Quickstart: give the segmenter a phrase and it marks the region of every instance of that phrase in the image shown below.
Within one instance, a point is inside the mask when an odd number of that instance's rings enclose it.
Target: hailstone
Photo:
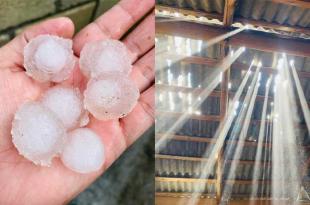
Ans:
[[[12,125],[12,140],[19,153],[31,161],[37,164],[44,166],[50,166],[53,157],[60,153],[62,149],[65,142],[66,134],[65,128],[59,119],[47,108],[41,104],[37,102],[28,102],[21,106],[15,115]]]
[[[131,64],[131,60],[127,49],[125,45],[121,41],[108,39],[110,40],[97,41],[88,43],[83,47],[80,55],[80,59],[79,64],[80,64],[80,68],[83,74],[88,77],[97,77],[103,74],[117,72],[127,75],[130,73],[132,67]]]
[[[55,86],[47,91],[43,96],[41,100],[43,104],[56,114],[56,115],[64,124],[65,128],[70,129],[87,124],[88,120],[84,121],[88,116],[84,109],[82,96],[78,88],[67,87],[61,86]]]
[[[26,74],[30,76],[36,80],[42,82],[52,81],[53,82],[60,82],[64,80],[68,79],[74,68],[75,62],[72,47],[72,40],[50,35],[40,35],[33,39],[25,46],[24,51],[24,66],[26,70]]]
[[[96,171],[100,169],[104,163],[105,157],[103,144],[98,135],[90,129],[86,128],[80,128],[75,130],[74,130],[68,134],[68,138],[61,155],[61,159],[64,165],[70,169],[76,172],[81,173],[87,173]]]
[[[104,120],[115,119],[123,117],[127,115],[133,109],[136,104],[139,97],[139,91],[135,84],[130,79],[128,76],[116,74],[111,74],[109,75],[104,75],[97,78],[93,78],[88,82],[87,87],[84,93],[84,105],[87,110],[96,118],[100,120]]]

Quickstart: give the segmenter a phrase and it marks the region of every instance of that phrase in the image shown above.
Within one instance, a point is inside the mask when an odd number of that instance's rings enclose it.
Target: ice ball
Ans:
[[[72,40],[50,35],[40,35],[33,39],[25,46],[24,51],[24,65],[27,74],[36,80],[42,82],[52,81],[53,82],[60,82],[64,80],[68,79],[74,68],[75,62],[72,47]]]
[[[88,116],[86,110],[84,109],[82,96],[78,88],[59,86],[55,86],[47,91],[43,96],[41,100],[43,104],[56,114],[56,115],[63,123],[66,129],[71,129],[76,127],[85,125],[84,121]]]
[[[104,147],[98,135],[90,129],[86,128],[80,128],[75,130],[74,130],[68,134],[68,139],[66,143],[63,151],[61,155],[61,159],[65,166],[74,171],[80,173],[86,173],[93,172],[99,170],[102,166],[105,160],[104,153]]]
[[[109,75],[104,75],[97,78],[93,78],[88,82],[87,87],[84,93],[84,105],[87,110],[96,118],[100,120],[104,120],[115,119],[123,117],[127,115],[133,109],[136,104],[139,97],[139,91],[135,84],[130,79],[128,76],[116,74],[111,74]]]
[[[13,143],[17,149],[20,154],[31,161],[37,164],[44,166],[50,166],[52,158],[58,154],[62,149],[64,145],[66,134],[65,129],[63,125],[55,115],[47,108],[41,104],[37,102],[28,102],[21,106],[15,115],[12,125],[12,137]]]
[[[121,41],[109,39],[109,40],[98,41],[87,43],[83,48],[81,52],[80,57],[79,64],[80,62],[80,68],[83,74],[88,77],[97,77],[103,74],[108,73],[118,72],[127,75],[130,73],[132,67],[131,64],[131,60],[127,49],[125,45]]]

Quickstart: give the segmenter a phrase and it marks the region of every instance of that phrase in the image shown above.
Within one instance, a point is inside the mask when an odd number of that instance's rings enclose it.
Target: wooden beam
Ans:
[[[225,0],[224,13],[223,22],[224,26],[229,27],[233,22],[234,13],[236,0]]]
[[[155,182],[176,182],[195,183],[201,183],[212,184],[216,184],[216,179],[212,179],[196,178],[189,178],[163,177],[155,177]],[[255,180],[257,181],[249,180],[223,180],[226,182],[224,183],[233,184],[250,185],[254,183],[263,184],[270,184],[271,182],[271,180]]]
[[[244,46],[253,49],[268,52],[284,52],[291,55],[310,57],[310,49],[309,42],[305,40],[299,39],[284,39],[276,37],[266,33],[248,32],[241,32],[231,37],[228,44],[234,46]],[[167,23],[156,23],[156,32],[158,33],[174,35],[190,38],[197,39],[208,40],[228,32],[232,30],[229,29],[216,27],[193,23],[185,22],[171,22]]]
[[[249,24],[255,27],[262,27],[266,29],[272,29],[278,31],[293,33],[297,33],[310,35],[310,29],[304,28],[305,27],[294,26],[284,25],[270,22],[258,20],[249,19],[245,18],[237,17],[235,18],[235,22],[241,23],[245,25]]]
[[[155,154],[155,159],[164,159],[173,160],[188,161],[203,162],[207,162],[208,160],[208,158],[202,157],[193,157],[181,156],[169,155]],[[256,162],[253,160],[227,160],[224,162],[228,163],[232,163],[236,162],[240,164],[249,164],[254,165]],[[262,166],[265,165],[270,166],[271,164],[271,162],[269,161],[266,162],[262,161],[258,164]]]
[[[181,86],[177,86],[164,84],[156,84],[156,89],[159,91],[168,91],[177,92],[190,93],[194,95],[195,96],[200,94],[205,89],[201,88],[193,88]],[[221,91],[213,90],[209,95],[208,97],[221,97]],[[263,101],[265,98],[265,96],[263,95],[257,95],[256,98],[256,100]],[[228,94],[231,99],[235,94],[237,92],[231,91],[229,91]],[[268,100],[273,100],[273,96],[268,96]],[[307,101],[308,105],[309,107],[310,105],[310,101]],[[240,96],[244,96],[246,94],[244,93]],[[301,106],[299,103],[298,106]]]
[[[171,140],[186,141],[195,142],[199,142],[212,143],[212,144],[216,143],[216,138],[199,137],[183,135],[169,134],[168,135],[168,139]],[[250,141],[246,140],[244,143],[244,146],[248,146],[257,147],[258,145],[259,144],[255,141]],[[272,143],[267,142],[263,142],[262,147],[267,147],[272,148]],[[165,135],[162,133],[156,133],[155,138],[157,140],[158,140]],[[226,143],[238,143],[238,140],[226,140]],[[310,149],[310,145],[305,145],[307,146],[300,146],[301,149]],[[310,165],[310,160],[309,163]]]
[[[162,196],[160,196],[156,195],[155,200],[155,205],[188,205],[190,202],[190,198],[180,197]],[[212,198],[200,198],[195,205],[216,205],[216,199]]]
[[[209,69],[214,69],[216,65],[220,63],[220,59],[208,58],[209,57],[191,56],[183,56],[185,57],[176,54],[168,53],[167,54],[167,58],[175,58],[180,59],[181,63],[189,64],[206,65],[208,65],[204,68]],[[235,61],[231,66],[232,69],[241,70],[247,70],[249,69],[249,65],[242,63],[238,61]],[[277,69],[272,68],[274,67],[265,66],[261,68],[261,72],[265,73],[270,75],[270,74],[274,75],[278,73]],[[310,78],[310,72],[297,70],[298,76],[301,78]],[[253,66],[252,69],[255,70],[257,66]]]
[[[156,115],[159,116],[163,116],[178,117],[178,118],[182,116],[183,115],[187,115],[189,119],[203,120],[206,121],[220,121],[220,116],[218,115],[201,115],[186,113],[175,112],[165,111],[156,111]]]
[[[216,180],[214,179],[208,179],[192,178],[182,178],[166,177],[155,177],[155,182],[183,182],[194,183],[198,183],[215,184],[216,182]]]
[[[200,11],[196,11],[188,9],[181,8],[177,8],[163,5],[158,5],[158,3],[155,7],[156,10],[163,11],[167,11],[173,13],[178,12],[176,13],[180,13],[184,15],[189,15],[197,17],[197,18],[202,17],[206,17],[208,19],[216,19],[220,21],[222,21],[223,18],[222,15],[215,13],[209,13]]]
[[[310,7],[310,1],[308,0],[268,0],[275,3],[278,3],[285,4],[298,7],[305,8],[309,9]]]
[[[291,205],[292,201],[286,199],[282,199],[272,200],[270,198],[252,199],[244,199],[249,197],[248,196],[240,196],[239,199],[230,199],[226,205],[247,205],[251,204],[252,205],[271,205],[276,204],[287,205]],[[186,205],[190,204],[191,195],[180,193],[180,197],[176,196],[177,193],[171,193],[171,195],[159,193],[157,192],[155,196],[155,205]],[[196,205],[215,205],[217,204],[216,199],[213,198],[207,195],[203,195],[203,196],[204,197],[199,199]],[[298,204],[303,205],[310,205],[310,203],[308,202],[304,202],[300,201],[302,202],[298,202]],[[209,197],[211,198],[206,198]]]
[[[156,116],[175,117],[179,118],[180,117],[183,115],[187,115],[188,119],[195,119],[205,121],[214,121],[218,122],[222,120],[221,119],[220,115],[208,115],[200,114],[202,115],[193,114],[182,112],[173,112],[169,111],[157,110],[156,112]],[[261,123],[261,120],[252,119],[250,123],[254,124],[258,124]],[[270,120],[269,123],[271,122]]]

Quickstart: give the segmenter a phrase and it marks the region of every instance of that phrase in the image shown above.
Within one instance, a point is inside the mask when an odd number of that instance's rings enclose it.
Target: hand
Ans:
[[[37,166],[20,155],[12,143],[10,131],[13,117],[19,106],[28,100],[37,100],[44,91],[54,85],[50,83],[38,83],[26,75],[23,66],[23,48],[30,40],[40,34],[49,34],[61,36],[65,38],[72,38],[74,31],[73,23],[67,18],[58,18],[46,21],[32,27],[27,30],[0,49],[0,204],[17,205],[29,204],[33,205],[40,204],[50,205],[63,204],[70,200],[89,185],[113,163],[127,147],[131,145],[139,136],[154,123],[154,25],[154,14],[150,13],[133,31],[124,37],[123,41],[128,48],[134,66],[131,76],[140,89],[141,95],[138,103],[132,112],[123,119],[107,121],[98,121],[92,117],[88,126],[100,135],[105,146],[106,162],[100,171],[89,174],[78,174],[66,168],[57,157],[50,168]],[[119,39],[141,18],[151,11],[154,6],[154,0],[123,0],[109,11],[87,26],[74,37],[74,51],[78,59],[79,54],[83,46],[87,42],[109,38]],[[78,64],[71,78],[65,82],[81,88],[85,87],[86,79],[79,73]]]

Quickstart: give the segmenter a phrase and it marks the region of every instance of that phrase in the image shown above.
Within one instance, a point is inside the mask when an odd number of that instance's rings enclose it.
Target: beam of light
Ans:
[[[295,66],[293,61],[290,62],[292,73],[294,80],[299,98],[302,109],[308,130],[309,134],[310,132],[310,112],[308,106],[308,104],[305,97],[300,81],[297,74]]]
[[[233,113],[238,109],[240,97],[249,78],[251,74],[251,70],[254,63],[254,61],[253,60],[249,68],[238,89],[232,101],[229,103],[228,108],[228,114],[226,115],[224,120],[220,122],[220,124],[217,129],[215,135],[214,135],[217,140],[215,144],[212,148],[212,150],[208,149],[203,155],[203,157],[205,157],[209,156],[208,159],[209,159],[207,163],[202,164],[202,169],[201,174],[199,178],[204,179],[209,178],[209,177],[216,162],[216,155],[218,154],[224,143],[225,137],[227,134],[231,125],[233,120],[236,117],[231,113]],[[188,205],[195,205],[199,199],[200,195],[201,197],[201,192],[200,192],[194,188],[194,192],[195,192],[192,196],[190,201],[189,201]]]
[[[248,91],[247,95],[245,100],[249,105],[243,109],[243,110],[245,114],[243,121],[243,123],[239,122],[236,123],[236,124],[238,128],[242,123],[242,127],[237,141],[236,144],[232,143],[229,146],[227,153],[226,158],[223,164],[227,164],[227,160],[231,155],[233,160],[230,166],[228,177],[228,179],[233,180],[235,179],[236,171],[237,168],[239,164],[239,161],[241,157],[248,130],[250,124],[254,106],[256,99],[259,86],[259,80],[260,82],[259,74],[256,78],[253,79],[252,84],[255,82],[255,85],[252,85],[252,89]],[[224,200],[230,199],[233,187],[233,184],[226,184],[223,191],[223,196],[220,202],[224,202]],[[258,70],[261,68],[259,67],[256,69]],[[237,137],[233,136],[233,138]]]
[[[197,109],[201,104],[217,86],[219,84],[218,80],[218,76],[219,76],[221,72],[225,72],[236,59],[241,55],[244,50],[245,49],[239,48],[235,53],[233,57],[225,57],[220,64],[217,65],[212,74],[207,77],[202,84],[205,85],[209,85],[196,97],[201,98],[201,100],[197,100],[192,103],[192,105],[193,109]],[[183,113],[176,121],[168,130],[169,131],[164,131],[165,133],[155,144],[155,148],[159,150],[164,147],[167,142],[171,137],[171,133],[173,132],[182,126],[188,118],[189,117],[188,113]],[[162,127],[158,126],[158,130],[163,131]]]
[[[301,184],[298,167],[302,151],[297,149],[297,131],[294,126],[298,121],[297,108],[293,101],[294,97],[294,92],[293,92],[291,79],[289,73],[287,59],[285,55],[283,57],[283,65],[282,69],[279,69],[279,79],[276,83],[276,91],[274,97],[274,112],[275,114],[273,119],[272,152],[272,198],[282,199],[287,198],[293,200],[297,199]],[[271,204],[278,205],[278,201],[274,200]]]
[[[264,101],[263,106],[263,111],[262,111],[260,127],[257,145],[255,160],[253,177],[252,178],[252,183],[251,198],[258,197],[258,186],[257,181],[259,180],[260,174],[260,165],[262,156],[263,146],[264,137],[266,132],[265,128],[266,124],[266,118],[268,98],[269,95],[271,78],[269,78],[266,85]],[[267,118],[267,123],[269,123],[270,119],[270,115],[268,115]],[[255,203],[254,202],[253,199],[250,203],[251,205]]]

